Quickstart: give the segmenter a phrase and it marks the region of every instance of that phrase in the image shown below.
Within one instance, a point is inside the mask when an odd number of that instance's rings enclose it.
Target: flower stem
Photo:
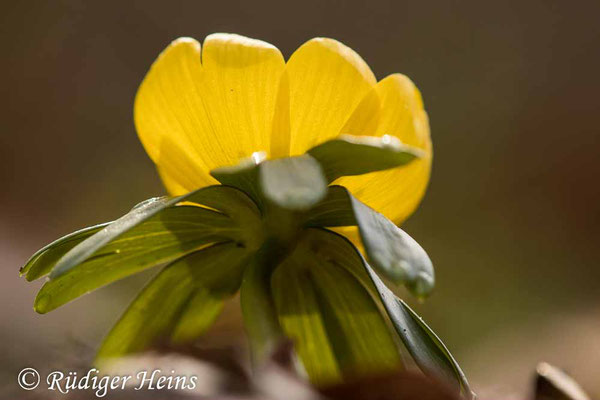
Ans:
[[[271,354],[284,339],[284,335],[280,325],[271,292],[271,279],[272,273],[275,268],[288,252],[288,248],[282,244],[278,239],[267,239],[257,252],[245,270],[242,282],[240,299],[245,328],[249,338],[253,364],[259,365]]]

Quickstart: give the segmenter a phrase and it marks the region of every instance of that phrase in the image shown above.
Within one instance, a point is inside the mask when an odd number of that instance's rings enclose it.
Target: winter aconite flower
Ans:
[[[446,382],[469,396],[468,383],[455,360],[432,330],[383,281],[404,285],[413,294],[423,299],[434,287],[434,268],[425,250],[397,225],[412,213],[422,197],[428,181],[432,157],[428,121],[419,92],[409,79],[397,73],[377,81],[366,63],[351,49],[332,39],[314,38],[297,49],[286,63],[278,49],[264,42],[230,34],[209,35],[202,46],[192,38],[174,40],[159,56],[144,79],[134,100],[135,127],[147,152],[156,165],[170,196],[145,200],[119,219],[76,231],[40,249],[20,271],[29,280],[50,276],[36,297],[34,308],[38,313],[47,313],[94,289],[153,267],[163,267],[130,305],[99,347],[98,363],[153,348],[165,341],[177,345],[197,341],[211,326],[227,301],[238,293],[254,365],[260,365],[290,340],[298,359],[297,370],[316,384],[329,384],[356,376],[404,368],[397,343],[399,338],[422,371]]]
[[[358,199],[399,224],[413,212],[423,195],[429,178],[431,162],[431,143],[427,116],[419,91],[405,75],[397,74],[388,76],[378,82],[370,68],[356,52],[336,40],[317,37],[300,46],[286,62],[277,48],[265,42],[231,34],[213,34],[205,38],[203,45],[191,38],[181,38],[170,44],[155,61],[139,89],[135,102],[135,124],[140,138],[147,152],[157,166],[163,181],[171,194],[178,195],[217,182],[210,174],[211,169],[235,164],[257,152],[264,151],[269,159],[302,154],[312,147],[342,134],[376,136],[392,135],[404,143],[424,150],[424,156],[404,167],[358,176],[340,178],[335,182],[349,189]]]

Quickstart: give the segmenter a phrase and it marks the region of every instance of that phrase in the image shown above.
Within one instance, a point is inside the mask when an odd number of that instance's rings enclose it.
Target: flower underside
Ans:
[[[98,353],[98,362],[145,350],[165,340],[178,344],[194,341],[206,331],[219,314],[225,301],[239,291],[244,320],[254,359],[258,363],[286,338],[292,339],[306,373],[317,384],[331,383],[354,375],[400,368],[402,364],[395,337],[399,337],[423,371],[469,392],[464,375],[444,345],[416,314],[385,285],[380,277],[395,283],[404,283],[411,292],[420,297],[426,296],[433,287],[434,276],[431,261],[418,243],[384,216],[360,202],[345,187],[329,184],[338,177],[402,167],[419,158],[419,150],[383,139],[346,137],[322,143],[301,156],[262,161],[256,157],[237,166],[216,169],[211,173],[222,185],[208,186],[175,198],[158,198],[145,201],[114,222],[87,228],[62,238],[36,253],[21,272],[29,281],[48,274],[50,278],[38,293],[35,304],[36,311],[46,313],[96,288],[159,264],[167,264],[136,298],[106,338]],[[368,262],[349,240],[330,229],[357,226]]]
[[[225,301],[240,292],[241,308],[254,362],[260,363],[283,341],[291,339],[305,373],[316,384],[329,384],[352,376],[402,368],[398,337],[423,372],[447,383],[467,396],[472,396],[466,378],[447,348],[415,312],[383,283],[402,284],[414,295],[423,299],[434,287],[433,265],[423,248],[396,224],[410,215],[422,197],[429,178],[431,151],[428,123],[419,92],[408,78],[396,73],[378,82],[362,59],[349,48],[331,39],[314,39],[301,46],[286,63],[277,49],[266,43],[234,35],[217,34],[207,37],[202,50],[194,39],[177,39],[161,54],[142,83],[135,101],[135,124],[141,140],[171,195],[142,202],[121,218],[72,233],[39,250],[20,271],[29,280],[50,276],[36,297],[34,309],[44,314],[100,287],[155,266],[164,266],[139,294],[106,337],[97,355],[97,363],[153,348],[164,341],[180,344],[196,341],[218,317]]]

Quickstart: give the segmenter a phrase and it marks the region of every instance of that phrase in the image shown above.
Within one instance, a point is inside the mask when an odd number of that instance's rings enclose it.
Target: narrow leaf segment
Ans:
[[[429,294],[433,288],[435,282],[433,265],[425,250],[409,235],[384,216],[364,204],[351,195],[343,186],[330,186],[327,196],[322,202],[312,209],[307,219],[306,225],[315,227],[324,226],[343,226],[354,225],[358,226],[361,240],[364,246],[368,258],[376,269],[387,278],[396,283],[404,283],[412,293],[419,297],[423,297]]]
[[[180,343],[187,342],[197,338],[208,329],[220,312],[224,301],[239,289],[243,270],[247,262],[248,250],[238,247],[234,242],[215,245],[177,260],[163,269],[143,290],[132,303],[105,339],[97,355],[98,362],[109,358],[121,356],[143,350],[160,341]]]
[[[444,344],[422,319],[389,289],[364,259],[360,253],[346,238],[331,231],[321,230],[316,239],[322,243],[322,251],[338,261],[369,288],[372,295],[381,302],[399,336],[417,364],[423,372],[440,380],[454,387],[468,398],[472,398],[473,394],[469,386],[466,378],[460,367]]]

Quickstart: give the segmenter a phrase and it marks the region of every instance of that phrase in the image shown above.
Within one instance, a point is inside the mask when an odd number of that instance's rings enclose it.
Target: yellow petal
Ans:
[[[271,136],[271,158],[276,158],[285,157],[290,155],[290,105],[289,78],[287,73],[285,70],[281,77],[280,84],[273,121]]]
[[[377,86],[374,86],[364,97],[350,116],[341,130],[339,134],[362,135],[373,136],[376,131],[381,112],[381,101],[378,93]]]
[[[376,82],[373,73],[359,55],[343,44],[332,39],[316,38],[307,42],[295,51],[288,61],[286,69],[289,78],[290,98],[290,149],[292,155],[301,154],[313,146],[338,135],[354,109]]]
[[[177,182],[177,180],[173,179],[170,175],[163,167],[157,166],[157,171],[168,193],[172,196],[179,196],[187,193],[190,191]]]
[[[279,88],[280,78],[285,67],[283,56],[277,48],[265,42],[231,34],[212,34],[205,39],[202,59],[205,76],[205,92],[202,93],[214,132],[213,137],[206,137],[203,147],[205,162],[212,168],[235,164],[241,159],[250,157],[254,152],[264,151],[270,156],[271,150],[271,135],[275,106]]]
[[[137,131],[148,154],[159,167],[169,191],[190,190],[216,182],[209,174],[210,169],[233,164],[257,151],[270,152],[271,133],[275,104],[280,78],[285,66],[281,53],[270,44],[236,35],[215,34],[207,37],[200,58],[200,44],[194,40],[186,38],[176,40],[159,56],[144,80],[137,94],[134,113]]]
[[[398,224],[404,221],[415,209],[423,197],[429,180],[432,157],[432,148],[427,115],[423,108],[423,104],[420,93],[413,83],[405,75],[395,74],[387,77],[378,83],[375,88],[381,105],[376,131],[370,135],[381,136],[386,134],[396,136],[405,143],[419,148],[425,151],[426,156],[413,162],[406,166],[384,171],[358,176],[340,178],[336,183],[345,186],[359,199],[371,207],[385,215]],[[353,115],[351,119],[369,121],[369,115]],[[356,113],[373,113],[372,109],[368,107],[363,108],[358,107]]]
[[[201,136],[203,126],[197,122],[206,120],[199,89],[201,76],[200,53],[200,44],[192,38],[180,38],[171,43],[159,56],[144,79],[137,93],[134,108],[135,125],[140,139],[151,159],[179,186],[189,190],[210,179],[207,174],[205,164],[197,151],[192,144],[196,136]]]

